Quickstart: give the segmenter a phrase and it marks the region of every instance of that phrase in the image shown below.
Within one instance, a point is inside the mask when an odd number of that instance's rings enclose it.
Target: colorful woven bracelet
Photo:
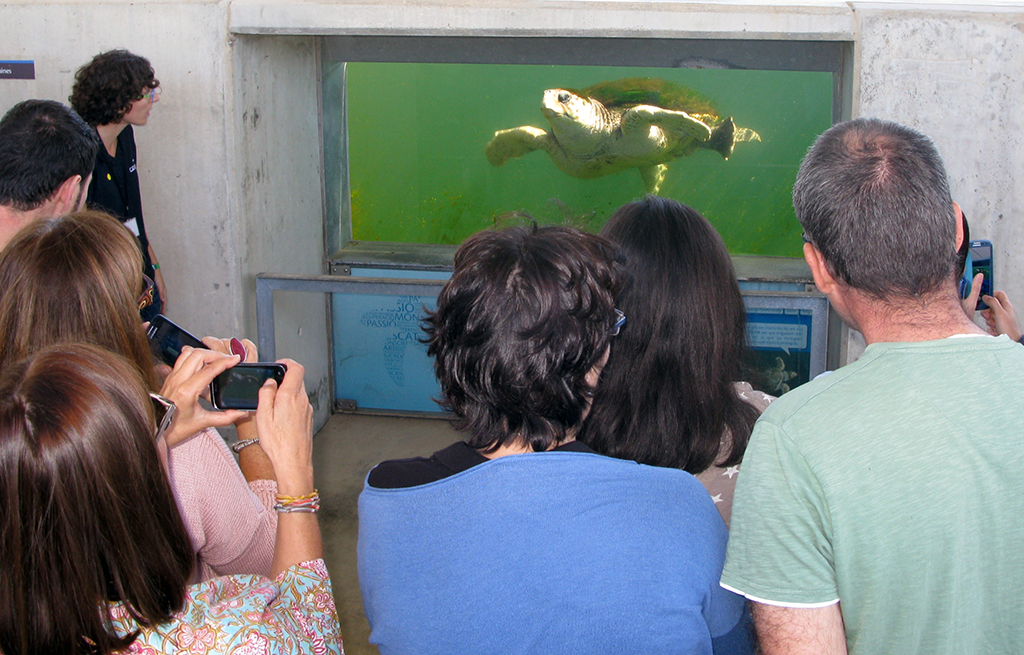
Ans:
[[[297,497],[278,494],[275,499],[277,501],[273,507],[277,512],[286,513],[296,512],[309,513],[315,513],[319,511],[320,507],[320,497],[318,492],[315,488],[311,493],[306,495]]]

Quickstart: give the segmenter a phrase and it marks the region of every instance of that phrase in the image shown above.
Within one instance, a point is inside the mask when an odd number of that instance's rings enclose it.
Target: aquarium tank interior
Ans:
[[[442,276],[455,246],[477,231],[529,216],[541,224],[569,224],[597,232],[618,206],[654,191],[700,210],[716,228],[733,256],[801,258],[801,230],[792,210],[791,191],[801,159],[817,135],[842,118],[847,96],[844,69],[850,44],[827,42],[613,38],[326,36],[321,41],[324,176],[327,247],[333,272],[373,276]],[[346,407],[433,411],[437,389],[420,336],[418,321],[434,298],[354,298],[337,294],[332,298],[336,399]],[[751,374],[765,391],[780,394],[821,371],[812,368],[811,315],[783,304],[756,309],[750,316]],[[801,284],[773,290],[804,291]]]
[[[653,106],[662,111],[700,114],[709,125],[732,118],[737,134],[753,135],[737,141],[729,158],[708,146],[681,149],[662,163],[666,168],[658,193],[694,207],[715,225],[733,254],[800,257],[802,242],[789,197],[799,162],[814,138],[839,118],[843,44],[652,39],[460,38],[424,37],[325,37],[322,49],[324,153],[331,247],[340,248],[350,241],[455,245],[479,229],[493,226],[508,212],[525,212],[541,223],[569,223],[597,231],[615,208],[652,190],[637,165],[612,172],[621,161],[582,177],[564,172],[542,148],[510,157],[499,166],[489,161],[487,150],[496,132],[521,128],[553,130],[541,109],[546,90],[557,89],[600,95],[606,104]],[[584,154],[569,155],[570,165],[580,164]],[[553,139],[560,148],[569,139]]]

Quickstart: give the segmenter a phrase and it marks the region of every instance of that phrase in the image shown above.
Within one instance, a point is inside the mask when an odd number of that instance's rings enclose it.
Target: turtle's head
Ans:
[[[590,135],[597,131],[601,131],[605,123],[605,107],[598,102],[565,89],[550,89],[545,91],[541,109],[545,117],[549,122],[555,135],[561,137],[572,135]]]

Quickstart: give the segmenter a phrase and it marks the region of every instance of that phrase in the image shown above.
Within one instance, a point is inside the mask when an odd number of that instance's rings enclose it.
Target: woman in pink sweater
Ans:
[[[217,374],[238,362],[238,357],[224,354],[225,343],[211,338],[203,342],[214,349],[184,352],[161,385],[158,379],[138,311],[145,297],[140,251],[131,233],[107,214],[86,211],[29,225],[18,233],[0,255],[0,370],[52,344],[64,341],[88,342],[123,356],[135,364],[149,388],[174,401],[178,411],[167,433],[169,477],[197,559],[193,581],[235,573],[270,574],[278,515],[272,509],[277,488],[271,465],[257,443],[240,452],[241,470],[215,428],[235,423],[240,439],[255,438],[255,427],[246,411],[207,411],[197,400]]]

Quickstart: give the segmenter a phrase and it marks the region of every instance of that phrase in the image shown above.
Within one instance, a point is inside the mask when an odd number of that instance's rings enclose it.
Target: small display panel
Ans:
[[[747,313],[748,351],[744,378],[755,388],[771,395],[779,396],[811,379],[811,339],[813,324],[813,311],[804,309],[776,308],[760,308]]]

